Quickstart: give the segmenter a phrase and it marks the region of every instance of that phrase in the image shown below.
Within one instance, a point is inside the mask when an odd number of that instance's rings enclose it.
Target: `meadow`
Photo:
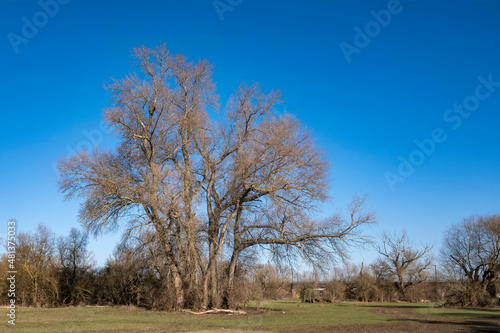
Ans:
[[[500,309],[453,309],[439,307],[439,304],[381,303],[325,303],[305,304],[295,300],[253,302],[249,304],[246,315],[209,314],[199,315],[183,312],[168,312],[152,311],[140,308],[119,306],[101,307],[28,308],[18,308],[15,328],[7,323],[6,316],[3,316],[2,331],[23,332],[196,332],[312,332],[477,332],[500,332]]]

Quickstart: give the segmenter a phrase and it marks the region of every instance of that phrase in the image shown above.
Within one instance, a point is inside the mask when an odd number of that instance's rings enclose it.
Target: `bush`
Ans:
[[[445,292],[445,305],[450,306],[476,307],[477,306],[489,306],[492,304],[490,295],[483,289],[480,283],[474,282],[457,282],[450,284],[450,288]]]

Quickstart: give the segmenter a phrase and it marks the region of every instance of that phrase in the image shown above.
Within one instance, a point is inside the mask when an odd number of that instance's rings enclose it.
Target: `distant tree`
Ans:
[[[260,299],[281,299],[290,295],[290,278],[291,274],[289,270],[281,270],[277,267],[273,265],[258,264],[254,266],[250,273],[250,277],[253,282],[255,287],[261,294]]]
[[[56,304],[58,299],[57,259],[54,248],[55,240],[55,236],[46,225],[40,224],[34,232],[22,232],[18,234],[17,241],[16,256],[17,263],[18,279],[16,280],[17,298],[24,306],[50,306]]]
[[[377,281],[390,282],[394,280],[394,276],[393,271],[390,264],[389,265],[388,261],[380,257],[379,256],[370,266],[370,268],[374,276]]]
[[[324,262],[327,255],[338,255],[344,247],[363,240],[359,227],[375,221],[373,213],[365,211],[362,206],[365,200],[355,200],[353,218],[343,219],[337,216],[320,220],[312,219],[311,213],[316,212],[319,204],[328,199],[328,164],[322,152],[315,145],[312,136],[296,118],[288,114],[277,116],[272,110],[279,101],[279,92],[262,93],[257,85],[242,85],[230,99],[224,111],[218,114],[218,99],[212,79],[212,66],[206,61],[191,63],[182,55],[173,56],[163,46],[152,50],[144,47],[134,50],[134,57],[142,75],[134,74],[107,87],[112,94],[111,107],[104,112],[105,119],[118,136],[119,142],[115,151],[81,152],[59,162],[59,187],[70,198],[78,196],[84,199],[79,219],[88,230],[98,234],[125,221],[129,221],[129,230],[143,230],[154,235],[154,243],[161,245],[162,262],[175,290],[175,307],[218,307],[223,303],[231,308],[236,305],[222,300],[218,269],[222,254],[227,250],[231,256],[226,282],[228,295],[233,291],[235,269],[243,251],[255,246],[272,251],[278,259],[286,253],[302,257],[316,264]]]
[[[465,281],[462,285],[462,295],[456,299],[465,305],[486,305],[489,303],[488,298],[487,288],[491,286],[494,289],[494,282],[498,280],[500,272],[500,215],[491,215],[487,216],[473,216],[466,218],[460,223],[450,227],[444,239],[441,253],[444,266],[448,267],[452,273],[459,273]],[[493,289],[492,293],[495,294]]]
[[[331,285],[333,292],[334,299],[343,300],[344,298],[349,299],[353,299],[366,302],[369,301],[386,301],[390,299],[390,293],[387,292],[387,283],[378,279],[373,273],[372,265],[368,269],[362,262],[361,265],[356,265],[345,261],[341,267],[335,267],[333,280]]]
[[[75,305],[86,302],[89,297],[92,293],[92,285],[93,266],[91,253],[87,249],[88,240],[86,233],[80,231],[75,228],[71,228],[68,236],[59,238],[57,248],[60,266],[59,277],[59,283],[60,299],[63,304],[68,304]]]
[[[355,283],[357,278],[360,273],[360,267],[357,265],[347,261],[345,261],[339,266],[334,267],[333,272],[333,279],[345,283],[350,288],[354,288]]]
[[[10,277],[7,273],[11,270],[9,266],[10,265],[9,260],[13,257],[9,258],[7,252],[0,257],[0,303],[1,305],[8,304],[10,298],[8,294],[11,286],[11,281],[6,279]],[[7,242],[4,243],[7,244]]]
[[[101,303],[119,305],[134,305],[138,306],[145,305],[145,290],[147,283],[148,274],[144,271],[144,267],[150,264],[143,255],[143,253],[140,253],[127,242],[122,242],[115,249],[111,258],[107,260],[106,264],[100,274],[100,281],[99,279],[100,290],[97,295]]]
[[[395,284],[397,291],[403,299],[408,288],[424,281],[428,278],[428,274],[427,270],[431,264],[431,258],[430,253],[433,247],[429,244],[423,244],[419,246],[414,245],[410,240],[406,231],[404,231],[399,234],[393,234],[383,233],[380,239],[380,244],[376,246],[376,250],[382,256],[376,264],[377,271],[376,274],[387,279],[392,278]]]

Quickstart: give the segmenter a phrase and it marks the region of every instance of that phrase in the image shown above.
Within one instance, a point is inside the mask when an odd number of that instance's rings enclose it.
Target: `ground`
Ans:
[[[7,316],[1,314],[5,323],[0,323],[1,331],[32,332],[107,332],[111,333],[140,332],[222,332],[226,333],[245,332],[275,332],[298,333],[329,332],[500,332],[500,309],[449,309],[440,307],[436,304],[424,304],[328,303],[303,304],[295,300],[286,301],[268,301],[251,303],[247,309],[248,315],[235,315],[217,314],[197,315],[185,313],[168,313],[132,307],[75,307],[46,309],[18,308],[16,314],[16,327],[7,324]]]

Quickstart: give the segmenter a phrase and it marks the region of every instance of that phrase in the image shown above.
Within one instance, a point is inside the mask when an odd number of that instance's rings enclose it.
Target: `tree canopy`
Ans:
[[[183,55],[172,55],[163,45],[153,49],[142,47],[133,50],[135,65],[141,70],[105,87],[111,94],[111,106],[104,111],[104,118],[119,140],[115,150],[82,151],[58,162],[59,184],[67,199],[83,198],[79,219],[87,230],[97,234],[113,228],[122,223],[127,223],[129,235],[147,233],[153,236],[142,238],[159,246],[164,266],[165,276],[175,287],[176,307],[201,307],[236,306],[231,298],[236,267],[243,252],[258,246],[261,251],[270,251],[276,261],[285,261],[300,257],[319,267],[335,256],[344,255],[346,246],[366,241],[360,230],[361,225],[375,222],[375,214],[364,208],[365,198],[354,198],[346,217],[339,215],[317,219],[319,205],[329,200],[328,164],[323,151],[317,147],[310,132],[291,114],[277,115],[273,108],[280,102],[280,91],[262,92],[258,85],[241,85],[221,110],[212,77],[213,67],[205,60],[190,63]],[[219,282],[220,264],[223,256],[230,258],[222,287]]]

